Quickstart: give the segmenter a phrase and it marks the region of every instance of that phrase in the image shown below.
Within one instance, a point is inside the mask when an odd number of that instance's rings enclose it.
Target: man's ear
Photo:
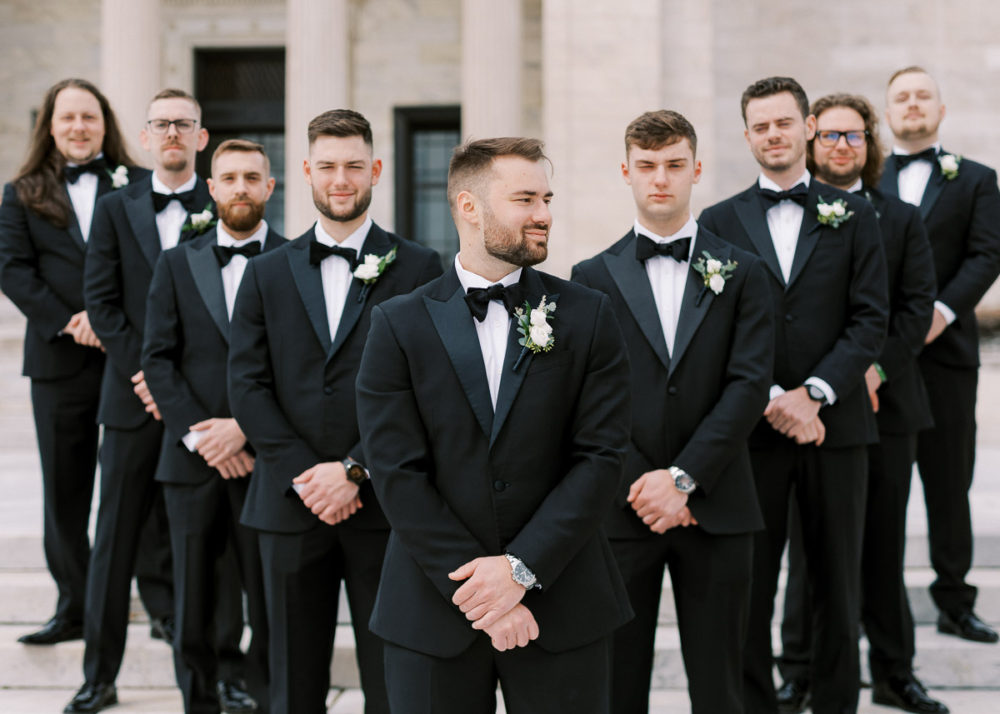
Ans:
[[[461,191],[456,197],[456,215],[466,222],[475,226],[479,226],[480,222],[480,217],[479,202],[476,196],[468,191]]]

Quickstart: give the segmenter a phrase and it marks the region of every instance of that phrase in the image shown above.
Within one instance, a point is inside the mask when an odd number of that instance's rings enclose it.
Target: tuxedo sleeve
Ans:
[[[263,302],[254,261],[250,260],[247,265],[237,293],[230,329],[229,372],[229,399],[232,412],[243,432],[260,457],[281,466],[280,482],[276,484],[279,491],[298,498],[291,487],[293,478],[320,462],[319,456],[299,435],[285,416],[275,392],[274,370],[281,367],[272,363],[268,342],[268,329],[276,329],[266,323]],[[274,470],[268,469],[265,473],[274,474]]]
[[[975,186],[963,260],[949,281],[940,288],[938,299],[959,315],[972,311],[996,279],[1000,270],[1000,192],[998,188],[996,171],[986,168],[984,174]]]
[[[171,256],[165,253],[157,263],[147,298],[144,343],[141,364],[147,383],[170,437],[178,444],[190,430],[190,426],[213,416],[194,395],[186,379],[177,368],[183,349],[183,340],[180,323]]]
[[[847,306],[845,328],[831,347],[809,374],[822,379],[832,388],[838,399],[842,399],[861,384],[865,371],[879,356],[887,332],[889,307],[887,291],[887,270],[877,220],[872,206],[866,201],[858,209],[848,255],[850,282],[846,296]]]
[[[374,489],[394,535],[448,602],[461,584],[450,580],[447,575],[461,564],[489,554],[485,547],[473,536],[445,501],[433,483],[433,462],[431,450],[415,396],[408,359],[383,309],[377,305],[372,311],[370,328],[357,380],[357,404],[359,424]]]
[[[99,338],[111,362],[124,377],[129,378],[141,370],[142,338],[129,320],[124,309],[121,254],[119,248],[119,238],[110,210],[110,200],[114,198],[114,194],[110,194],[97,201],[85,258],[84,279],[84,293],[85,305],[92,328]]]
[[[910,364],[923,348],[926,335],[932,320],[936,288],[933,258],[926,229],[918,211],[914,209],[909,212],[903,246],[902,261],[895,291],[890,297],[890,324],[887,338],[878,361],[890,381]]]
[[[50,341],[56,339],[63,328],[68,324],[74,313],[51,289],[38,273],[38,256],[31,238],[26,209],[20,202],[13,184],[7,184],[4,189],[0,212],[0,290],[13,302],[44,338]]]
[[[601,293],[596,315],[592,324],[584,377],[576,397],[576,406],[572,420],[567,473],[545,498],[532,516],[507,546],[507,551],[522,559],[536,575],[543,587],[552,585],[584,544],[599,530],[620,484],[631,425],[630,406],[630,368],[622,337],[608,297]]]
[[[730,349],[722,391],[711,410],[703,417],[691,437],[674,460],[675,465],[690,473],[705,492],[711,494],[721,473],[732,462],[735,448],[743,446],[767,405],[774,358],[774,318],[763,263],[757,259],[747,264],[747,275],[736,298],[738,305],[731,328]],[[726,299],[727,292],[715,299]]]

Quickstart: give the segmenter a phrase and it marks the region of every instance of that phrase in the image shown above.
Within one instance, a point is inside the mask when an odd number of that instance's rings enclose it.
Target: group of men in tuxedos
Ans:
[[[674,110],[647,111],[627,127],[621,172],[636,204],[633,228],[610,247],[573,268],[570,282],[534,269],[548,254],[552,194],[542,142],[520,137],[471,140],[453,151],[446,190],[461,249],[443,274],[437,253],[376,226],[367,213],[382,170],[367,119],[348,109],[326,111],[310,122],[304,173],[319,220],[298,238],[285,242],[263,219],[274,183],[263,147],[237,138],[215,149],[207,183],[194,174],[194,158],[209,141],[195,98],[167,89],[152,100],[140,141],[153,157],[153,172],[133,168],[107,101],[91,83],[68,79],[49,90],[26,165],[0,203],[0,285],[29,318],[25,350],[43,467],[46,553],[60,596],[55,617],[23,641],[42,645],[85,637],[84,684],[65,711],[94,713],[116,702],[133,573],[160,634],[171,641],[185,712],[325,712],[341,580],[346,584],[366,713],[495,712],[498,682],[509,712],[647,712],[664,569],[669,571],[693,713],[858,710],[860,622],[869,640],[874,701],[914,712],[948,712],[913,675],[913,625],[902,575],[906,507],[913,461],[918,461],[926,495],[939,631],[987,643],[997,635],[974,614],[968,496],[975,450],[976,304],[1000,271],[1000,195],[993,170],[940,150],[936,134],[944,111],[937,85],[924,70],[911,66],[890,79],[887,116],[897,144],[884,172],[874,109],[861,96],[832,94],[809,106],[803,87],[789,77],[768,77],[749,86],[740,101],[746,139],[761,172],[754,186],[693,217],[690,200],[702,173],[694,126]],[[774,687],[771,624],[783,549],[792,542],[781,690]],[[100,510],[92,553],[87,533],[99,424],[104,424]],[[253,633],[245,655],[239,645],[245,623]]]

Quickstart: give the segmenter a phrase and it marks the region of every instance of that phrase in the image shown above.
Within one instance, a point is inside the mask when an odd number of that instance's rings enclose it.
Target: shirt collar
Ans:
[[[248,238],[241,240],[236,240],[225,228],[221,220],[216,223],[218,245],[230,247],[241,247],[254,241],[258,241],[263,245],[268,229],[266,221],[262,220],[257,230]]]
[[[917,152],[911,152],[904,149],[894,144],[892,151],[893,154],[905,155],[909,155],[913,153],[919,153]],[[927,148],[933,148],[936,154],[941,153],[941,146],[940,142],[936,142],[930,146],[932,147],[924,147]]]
[[[758,179],[759,187],[763,189],[768,189],[780,192],[783,190],[779,185],[762,173]],[[811,175],[807,169],[798,180],[790,186],[793,187],[801,182],[808,188],[810,184]]]
[[[82,164],[76,162],[66,161],[66,166],[74,167],[84,165],[101,158],[104,156],[103,152],[99,152],[98,154]]]
[[[697,230],[697,223],[692,213],[684,225],[678,231],[671,235],[667,236],[661,236],[642,225],[637,217],[634,224],[634,232],[638,235],[645,235],[655,242],[660,243],[668,243],[674,240],[686,237],[694,238]]]
[[[326,232],[319,221],[316,222],[314,231],[316,240],[324,245],[331,246],[339,245],[340,247],[354,249],[359,259],[361,258],[361,251],[364,245],[365,240],[373,224],[370,215],[359,227],[346,238],[339,243]]]
[[[514,284],[519,281],[523,268],[518,268],[497,281],[492,282],[481,276],[464,268],[460,261],[460,253],[456,255],[454,262],[455,269],[462,288],[466,291],[471,288],[485,288],[497,282],[506,287]]]
[[[854,193],[863,189],[863,180],[859,177],[850,187],[845,190],[849,193]]]
[[[193,174],[185,183],[175,189],[170,188],[163,183],[154,172],[152,175],[152,190],[156,193],[167,194],[184,192],[195,188],[197,181],[197,175]]]

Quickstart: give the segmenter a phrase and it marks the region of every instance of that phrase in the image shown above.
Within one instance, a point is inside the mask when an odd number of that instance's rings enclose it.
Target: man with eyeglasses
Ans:
[[[791,500],[801,509],[811,598],[817,621],[813,666],[814,714],[843,714],[857,711],[860,676],[858,628],[860,566],[867,474],[867,445],[877,440],[877,426],[865,386],[865,370],[879,357],[888,322],[886,270],[875,211],[868,201],[814,180],[806,165],[806,147],[817,127],[802,86],[791,77],[771,77],[752,84],[741,97],[746,139],[762,171],[754,186],[705,210],[698,224],[761,257],[766,265],[776,324],[775,362],[768,405],[749,439],[751,465],[766,529],[755,534],[751,594],[743,659],[745,714],[772,714],[778,709],[773,678],[771,623]]]
[[[930,697],[913,672],[914,626],[903,579],[906,512],[918,432],[932,425],[929,400],[916,362],[930,323],[936,289],[932,253],[918,209],[876,188],[883,166],[876,111],[864,97],[838,93],[814,101],[811,111],[817,119],[817,137],[808,144],[807,163],[817,180],[868,199],[877,211],[887,266],[890,304],[890,329],[879,359],[866,371],[866,385],[878,419],[879,443],[868,446],[869,475],[862,557],[862,621],[869,644],[869,661],[873,684],[872,702],[913,712],[946,713],[949,708]],[[782,633],[782,656],[778,663],[785,681],[778,693],[779,710],[784,714],[803,711],[809,700],[812,625],[798,511],[793,504],[789,540],[790,564]]]
[[[118,701],[114,683],[122,662],[127,630],[132,572],[145,565],[136,563],[138,535],[154,509],[163,508],[162,491],[154,479],[163,437],[161,415],[149,392],[140,363],[147,295],[159,253],[208,229],[215,220],[207,184],[194,174],[195,155],[207,145],[208,132],[200,126],[200,106],[188,93],[169,88],[156,95],[148,107],[148,121],[140,136],[143,148],[152,154],[154,173],[102,198],[96,205],[84,266],[84,299],[93,329],[108,353],[97,420],[105,427],[101,454],[101,493],[95,539],[89,567],[84,625],[84,684],[67,706],[65,712],[96,712]],[[227,598],[221,598],[222,626],[232,646],[237,647],[242,628],[242,613],[237,621]],[[157,634],[173,644],[172,601],[162,622],[154,623]],[[165,579],[170,580],[169,535],[164,531],[165,544],[158,556],[166,567]]]
[[[937,298],[931,324],[918,362],[929,394],[934,427],[918,434],[917,460],[926,502],[931,562],[937,576],[929,591],[939,613],[937,631],[977,642],[997,643],[999,634],[973,612],[978,589],[965,580],[972,563],[973,538],[968,493],[972,483],[976,445],[976,405],[979,359],[978,326],[974,308],[1000,273],[1000,197],[995,170],[942,149],[937,132],[946,112],[936,80],[921,67],[907,67],[895,73],[888,83],[886,117],[894,138],[893,152],[879,185],[884,192],[918,206],[929,236],[937,281]]]

